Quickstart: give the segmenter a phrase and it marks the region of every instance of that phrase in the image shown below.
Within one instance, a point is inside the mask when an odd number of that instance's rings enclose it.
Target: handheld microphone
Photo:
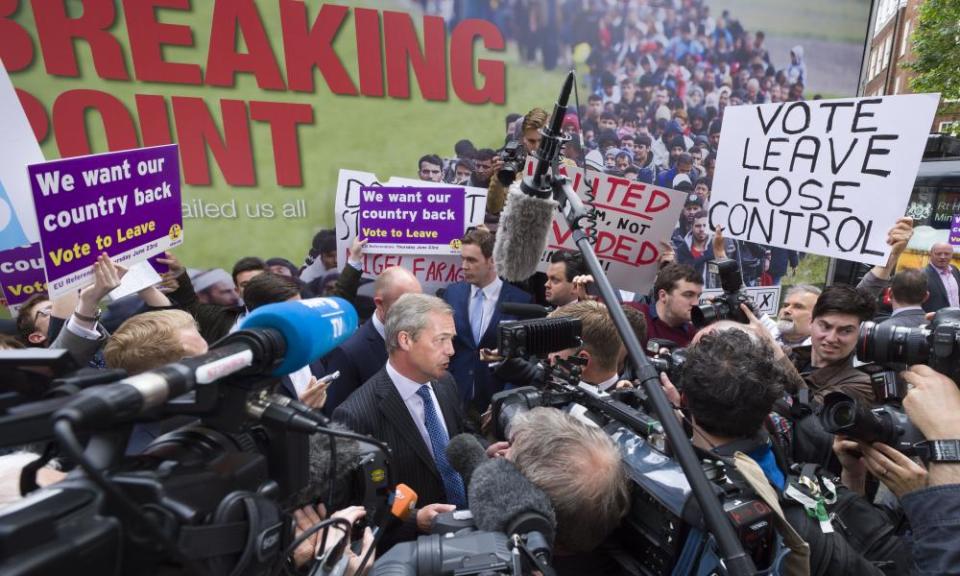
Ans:
[[[358,327],[358,317],[355,309],[350,303],[340,298],[317,298],[266,305],[256,309],[244,319],[240,329],[265,328],[277,330],[283,335],[287,344],[287,353],[272,375],[277,376],[291,373],[325,355],[346,340]]]
[[[447,458],[453,469],[461,475],[465,486],[469,486],[472,475],[475,469],[489,460],[483,447],[474,435],[466,433],[461,433],[450,439],[446,449]]]
[[[535,154],[538,162],[532,174],[525,173],[519,185],[515,183],[510,187],[506,204],[501,214],[494,250],[494,257],[498,267],[498,273],[509,281],[523,281],[534,273],[547,242],[548,235],[558,203],[552,199],[553,191],[550,179],[545,176],[559,156],[564,140],[561,129],[574,79],[572,70],[566,77],[552,115],[550,123],[543,132],[538,149]]]
[[[357,326],[357,313],[350,304],[340,298],[317,298],[308,300],[267,305],[253,312],[244,323],[241,330],[231,334],[216,343],[211,351],[203,355],[184,359],[112,384],[84,390],[53,415],[54,419],[64,418],[72,421],[75,426],[95,425],[102,426],[134,418],[194,389],[199,384],[208,384],[233,374],[260,375],[283,375],[294,371],[327,353],[347,339]]]
[[[534,532],[539,533],[546,541],[547,550],[553,545],[556,527],[556,517],[550,500],[543,492],[529,481],[512,462],[502,458],[497,458],[480,465],[474,472],[468,491],[470,506],[478,529],[483,530],[523,536]]]
[[[501,314],[511,316],[521,320],[526,319],[535,319],[547,317],[553,309],[549,307],[532,304],[509,302],[501,302],[499,306]]]

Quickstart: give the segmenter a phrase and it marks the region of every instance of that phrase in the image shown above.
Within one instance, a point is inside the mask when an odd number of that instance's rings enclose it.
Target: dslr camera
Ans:
[[[511,140],[499,151],[498,156],[502,162],[502,166],[497,173],[497,177],[500,183],[504,186],[508,186],[514,182],[518,174],[521,173],[526,159],[526,152],[522,143],[518,140]]]
[[[888,364],[895,363],[911,365],[916,364],[926,364],[935,370],[957,381],[960,376],[960,318],[960,308],[944,308],[937,312],[929,325],[914,328],[869,322],[864,322],[861,328],[856,350],[857,356],[862,361]]]
[[[870,375],[878,407],[872,408],[863,404],[856,399],[841,392],[833,392],[826,395],[820,414],[820,421],[826,431],[832,434],[842,434],[852,439],[870,443],[879,442],[886,444],[909,456],[917,454],[915,445],[925,439],[909,420],[902,406],[902,399],[906,393],[905,384],[893,370],[883,370]]]
[[[740,304],[746,304],[752,311],[756,311],[752,298],[743,290],[743,282],[737,261],[727,258],[709,261],[707,264],[709,272],[719,278],[723,293],[712,301],[694,307],[691,311],[691,318],[693,323],[698,329],[718,321],[727,319],[746,324],[750,322],[740,308]]]

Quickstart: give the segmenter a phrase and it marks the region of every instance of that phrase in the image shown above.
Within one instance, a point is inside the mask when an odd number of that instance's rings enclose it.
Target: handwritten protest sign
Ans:
[[[0,134],[0,250],[28,245],[39,240],[29,180],[25,166],[45,161],[42,152],[5,67],[0,61],[0,118],[4,119]]]
[[[180,173],[176,144],[53,161],[29,167],[49,292],[52,298],[93,282],[92,266],[100,252],[107,252],[116,263],[127,266],[181,244],[183,239],[180,199]]]
[[[563,167],[560,171],[568,177],[581,199],[589,202],[591,189],[593,198],[592,204],[596,211],[596,241],[594,248],[613,286],[622,290],[644,293],[653,285],[660,251],[659,241],[668,241],[679,217],[686,195],[681,192],[590,170],[585,181],[582,170]],[[548,238],[547,247],[542,256],[538,269],[545,272],[553,252],[560,249],[577,250],[567,223],[559,212],[555,215]],[[532,158],[524,168],[531,174],[534,166]]]
[[[709,213],[711,227],[722,224],[728,237],[872,264],[884,264],[889,248],[885,242],[886,232],[905,211],[939,97],[934,94],[913,94],[872,98],[829,100],[730,107],[725,111]]]
[[[22,304],[35,295],[46,292],[46,282],[41,251],[39,242],[28,246],[14,248],[0,252],[0,283],[9,309],[14,317]]]
[[[349,247],[359,230],[361,195],[361,188],[384,186],[390,187],[403,186],[442,188],[450,185],[395,177],[382,181],[372,173],[343,169],[339,170],[335,210],[338,257],[338,266],[346,265],[346,257]],[[363,261],[364,275],[372,278],[388,267],[400,266],[412,272],[419,280],[425,293],[432,293],[450,283],[463,279],[460,256],[443,256],[400,254],[374,254],[365,252]],[[487,189],[465,186],[464,191],[464,221],[466,226],[482,225],[486,206]]]
[[[385,187],[369,186],[361,188],[359,223],[361,239],[368,239],[367,252],[373,254],[418,254],[459,255],[459,244],[464,232],[464,189],[460,187],[433,188],[429,187]]]

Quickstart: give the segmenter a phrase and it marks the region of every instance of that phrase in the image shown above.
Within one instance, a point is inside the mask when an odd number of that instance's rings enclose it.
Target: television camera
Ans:
[[[208,353],[130,377],[108,372],[115,381],[81,388],[76,393],[17,404],[11,399],[18,391],[7,389],[0,419],[0,437],[7,446],[56,440],[63,459],[77,467],[64,480],[26,495],[23,500],[0,511],[0,573],[16,575],[49,574],[77,570],[99,574],[273,574],[285,563],[293,537],[289,512],[302,505],[310,484],[319,480],[310,476],[309,435],[317,433],[338,437],[376,445],[376,450],[357,458],[356,469],[345,475],[364,474],[370,482],[350,482],[366,494],[349,494],[350,499],[378,509],[369,512],[373,520],[382,516],[389,492],[387,447],[363,436],[326,428],[327,420],[305,406],[271,393],[279,377],[332,349],[357,328],[355,309],[340,299],[328,298],[265,306],[253,312],[239,330],[215,344]],[[31,362],[18,357],[26,352],[8,354],[0,369],[16,382],[77,379],[61,373],[73,367],[45,350]],[[189,416],[197,421],[159,437],[139,455],[123,455],[133,426],[172,415]],[[21,485],[30,486],[32,479],[25,475]],[[331,494],[337,471],[331,470]]]

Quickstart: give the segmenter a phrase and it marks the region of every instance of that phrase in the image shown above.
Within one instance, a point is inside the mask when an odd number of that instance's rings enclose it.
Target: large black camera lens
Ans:
[[[832,392],[825,397],[820,419],[826,431],[833,434],[842,434],[848,437],[867,442],[883,442],[892,445],[897,435],[897,430],[890,421],[873,412],[870,407],[864,405],[848,395],[838,392]]]
[[[691,310],[691,322],[698,328],[702,328],[717,321],[728,319],[731,309],[725,300],[717,298],[711,304],[710,302],[694,306]]]
[[[857,359],[866,362],[911,364],[923,364],[927,362],[930,352],[928,340],[929,331],[923,327],[913,328],[892,325],[885,323],[864,322],[861,328],[857,346]]]

